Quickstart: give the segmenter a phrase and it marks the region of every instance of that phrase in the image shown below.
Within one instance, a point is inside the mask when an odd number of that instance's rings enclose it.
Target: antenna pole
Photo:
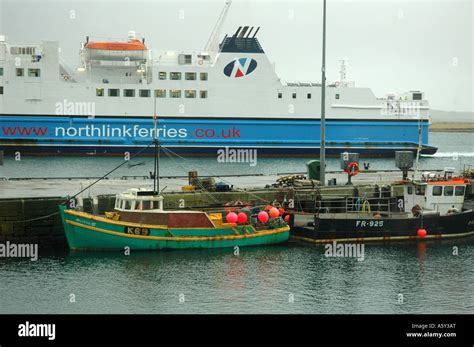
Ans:
[[[421,114],[419,115],[418,126],[418,133],[419,135],[418,144],[416,156],[415,167],[413,175],[413,179],[416,179],[418,174],[419,164],[419,160],[420,154],[422,147],[422,121]]]
[[[326,143],[325,135],[325,101],[326,75],[325,71],[326,59],[326,0],[323,0],[323,28],[322,51],[322,66],[321,70],[322,74],[321,83],[321,109],[320,144],[320,181],[323,186],[325,185],[325,141]]]
[[[154,172],[154,191],[158,193],[159,195],[159,189],[160,191],[159,184],[159,153],[160,151],[158,138],[157,133],[157,126],[156,105],[156,95],[154,95],[154,118],[153,116],[154,122],[154,139],[155,151]]]

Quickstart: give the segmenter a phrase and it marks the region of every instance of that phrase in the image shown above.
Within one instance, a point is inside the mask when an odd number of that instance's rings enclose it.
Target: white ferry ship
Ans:
[[[144,39],[131,30],[125,40],[115,42],[99,41],[85,38],[76,67],[69,66],[61,57],[59,41],[44,41],[35,45],[20,45],[8,41],[6,35],[0,35],[0,148],[8,155],[20,151],[25,154],[92,154],[101,155],[122,154],[126,151],[135,152],[149,145],[154,136],[153,115],[158,115],[157,134],[162,145],[182,155],[209,155],[224,147],[257,148],[260,155],[315,156],[319,154],[320,136],[321,83],[285,82],[280,79],[257,38],[260,27],[241,26],[234,33],[220,38],[220,32],[231,2],[227,1],[216,25],[203,51],[162,51],[148,48]],[[339,81],[326,84],[326,150],[328,155],[336,155],[341,152],[352,151],[368,156],[391,156],[397,150],[417,150],[421,144],[423,154],[433,154],[437,149],[428,143],[429,105],[422,91],[411,91],[399,95],[391,94],[378,99],[369,88],[356,87],[354,82],[346,81],[346,65],[342,62]]]

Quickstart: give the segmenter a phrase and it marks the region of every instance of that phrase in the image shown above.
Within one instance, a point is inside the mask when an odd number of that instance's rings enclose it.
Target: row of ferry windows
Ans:
[[[465,187],[463,186],[456,186],[456,187],[448,185],[443,187],[444,186],[438,185],[440,186],[433,186],[432,195],[435,196],[442,196],[440,195],[449,196],[453,196],[453,194],[456,196],[464,196],[465,192]],[[425,195],[426,187],[427,186],[417,186],[416,189],[415,194],[418,195]],[[413,193],[413,188],[409,186],[408,188],[407,186],[407,193],[410,195],[414,194]],[[443,193],[444,190],[444,195]]]
[[[153,91],[156,98],[165,98],[167,95],[167,89],[157,89]],[[198,92],[197,90],[184,90],[184,98],[197,98]],[[169,90],[169,98],[182,98],[182,90]],[[106,94],[110,97],[120,97],[120,89],[108,89]],[[123,89],[123,97],[135,97],[136,93],[135,89]],[[140,89],[138,93],[139,97],[150,97],[152,92],[148,89]],[[102,98],[105,94],[104,88],[96,88],[96,95]],[[208,90],[199,90],[199,98],[208,98]]]
[[[182,73],[180,72],[170,72],[169,75],[170,80],[181,80],[182,78]],[[196,80],[197,78],[197,73],[193,72],[186,72],[185,75],[185,80]],[[202,81],[207,81],[208,79],[208,73],[204,72],[202,72],[199,74],[201,82]],[[167,78],[167,72],[159,72],[158,77],[159,75],[159,80],[166,80]]]
[[[278,98],[281,99],[283,98],[283,93],[279,92],[278,94]],[[311,93],[307,93],[307,99],[311,99],[312,98],[312,94]],[[292,93],[292,98],[295,99],[297,98],[297,93]],[[339,99],[340,97],[340,95],[339,94],[335,94],[335,99]]]
[[[34,68],[29,68],[28,71],[28,77],[40,77],[40,69]],[[19,77],[23,77],[24,75],[24,68],[16,68],[16,76]]]

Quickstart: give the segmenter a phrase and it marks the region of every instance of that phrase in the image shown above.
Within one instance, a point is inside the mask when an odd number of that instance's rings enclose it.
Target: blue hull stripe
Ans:
[[[139,119],[119,117],[105,118],[56,117],[0,116],[0,147],[10,150],[14,148],[28,148],[27,152],[58,151],[71,153],[87,151],[95,151],[103,153],[119,152],[129,148],[140,148],[148,145],[154,137],[153,122],[151,118]],[[288,152],[289,148],[294,155],[300,153],[319,152],[320,120],[226,119],[159,118],[157,129],[160,142],[164,146],[180,149],[183,154],[216,152],[216,148],[228,147],[244,147],[257,148],[269,153]],[[411,120],[406,121],[378,120],[335,120],[327,119],[326,138],[328,150],[337,153],[347,150],[354,150],[369,154],[391,153],[395,150],[408,149],[415,150],[418,142],[418,122]],[[426,151],[433,152],[437,149],[428,145],[428,121],[422,121],[422,141]]]

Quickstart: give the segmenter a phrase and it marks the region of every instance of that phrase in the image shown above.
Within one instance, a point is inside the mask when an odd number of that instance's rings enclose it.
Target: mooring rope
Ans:
[[[109,175],[124,165],[128,163],[132,159],[136,157],[151,146],[155,144],[155,142],[154,141],[133,155],[127,160],[126,160],[122,163],[101,177],[74,195],[63,202],[60,204],[65,204],[73,199],[83,192],[102,180]]]
[[[46,219],[59,214],[60,213],[58,210],[57,212],[47,215],[30,219],[18,221],[5,221],[1,223],[3,223],[16,224],[29,222],[39,220]]]

